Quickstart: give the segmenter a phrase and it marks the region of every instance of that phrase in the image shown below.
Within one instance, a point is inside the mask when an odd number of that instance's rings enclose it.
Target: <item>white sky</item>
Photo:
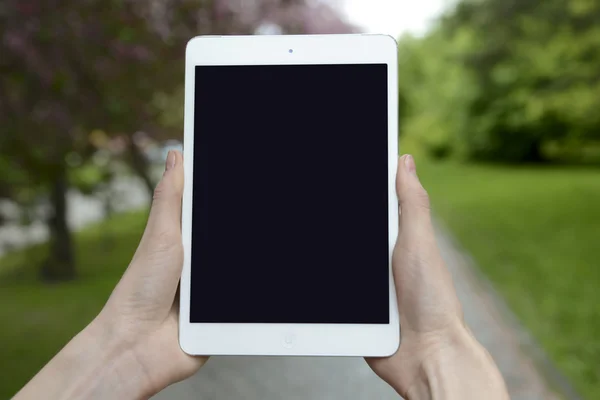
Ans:
[[[449,0],[342,0],[342,4],[348,16],[350,21],[362,28],[368,33],[380,33],[389,34],[397,38],[403,33],[412,33],[418,35],[425,33],[431,20],[435,18],[441,14]]]

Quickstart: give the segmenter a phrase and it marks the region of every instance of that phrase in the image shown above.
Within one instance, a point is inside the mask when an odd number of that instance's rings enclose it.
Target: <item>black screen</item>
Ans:
[[[324,323],[389,324],[388,173],[388,96],[386,64],[341,65],[196,66],[195,81],[194,171],[190,323]]]

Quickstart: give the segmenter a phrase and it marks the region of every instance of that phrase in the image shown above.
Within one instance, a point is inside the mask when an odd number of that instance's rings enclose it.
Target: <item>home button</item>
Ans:
[[[283,345],[284,347],[289,349],[293,348],[295,341],[295,335],[292,333],[285,333],[283,339]]]

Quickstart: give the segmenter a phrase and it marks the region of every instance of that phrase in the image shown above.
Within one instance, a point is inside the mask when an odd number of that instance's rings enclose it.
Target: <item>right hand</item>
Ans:
[[[422,391],[415,388],[431,377],[425,375],[432,370],[438,370],[439,365],[430,368],[432,364],[451,363],[445,367],[455,369],[463,367],[454,363],[468,362],[453,356],[473,351],[475,363],[489,364],[496,379],[499,375],[493,361],[470,333],[463,320],[462,308],[456,294],[451,275],[446,267],[436,243],[430,212],[428,195],[417,177],[413,156],[405,155],[399,159],[396,184],[400,211],[399,235],[394,251],[392,263],[400,317],[402,341],[399,349],[396,354],[388,358],[373,358],[367,360],[372,369],[401,395],[406,398],[414,391]],[[474,378],[466,375],[465,382]]]

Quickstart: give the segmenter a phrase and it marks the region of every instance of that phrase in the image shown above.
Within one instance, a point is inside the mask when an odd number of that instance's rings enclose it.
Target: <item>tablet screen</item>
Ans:
[[[195,66],[194,156],[191,267],[190,323],[389,324],[388,157],[388,93],[386,64]]]

